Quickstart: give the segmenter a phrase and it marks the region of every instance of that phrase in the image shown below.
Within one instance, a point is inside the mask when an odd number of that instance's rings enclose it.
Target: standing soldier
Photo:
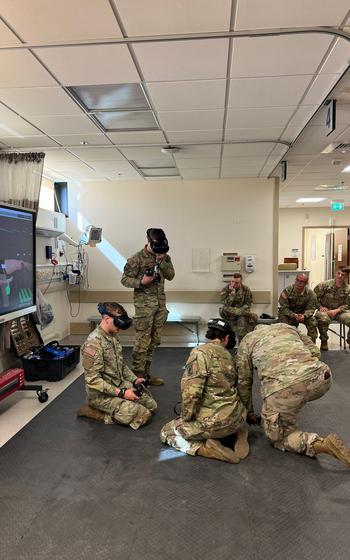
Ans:
[[[308,275],[299,272],[296,277],[294,285],[287,286],[281,293],[279,299],[279,321],[296,327],[301,323],[305,324],[308,335],[315,344],[318,335],[317,330],[317,323],[314,314],[318,306],[317,298],[314,292],[307,286],[308,282]]]
[[[208,329],[206,336],[210,342],[192,350],[186,364],[185,371],[181,383],[182,407],[180,418],[171,421],[164,426],[161,431],[161,441],[181,451],[193,456],[197,455],[233,463],[237,463],[248,455],[249,449],[247,439],[248,431],[242,429],[246,416],[246,411],[239,398],[235,387],[237,376],[232,357],[228,350],[235,346],[235,336],[228,322],[218,319],[211,319],[208,323]],[[237,432],[237,439],[234,449],[224,446],[219,440]]]
[[[320,398],[329,390],[332,380],[331,372],[328,366],[319,360],[320,351],[308,336],[302,334],[293,326],[279,323],[271,326],[260,325],[242,341],[236,356],[236,364],[238,372],[238,393],[248,412],[247,423],[257,423],[252,402],[253,371],[255,367],[261,384],[263,426],[266,437],[276,449],[314,456],[321,453],[325,453],[337,459],[344,464],[350,467],[350,450],[345,448],[340,438],[335,433],[323,438],[316,433],[301,431],[298,426],[298,414],[307,402]]]
[[[153,385],[164,385],[163,379],[151,375],[150,369],[154,350],[161,340],[161,332],[167,318],[168,314],[164,289],[164,280],[172,280],[175,274],[171,259],[167,254],[169,247],[164,231],[157,228],[149,228],[146,233],[148,242],[146,246],[136,254],[129,258],[125,266],[121,281],[125,287],[134,288],[134,301],[135,309],[134,324],[136,335],[132,356],[133,360],[132,369],[138,376],[145,377],[147,383]]]
[[[98,309],[102,317],[100,325],[90,334],[82,347],[82,364],[84,369],[87,400],[87,406],[82,407],[78,412],[78,416],[84,416],[103,421],[107,424],[117,423],[130,426],[135,430],[147,423],[157,408],[157,404],[150,394],[143,386],[144,378],[136,375],[124,364],[121,345],[117,334],[120,329],[124,330],[128,328],[132,322],[124,308],[116,302],[98,304]]]
[[[221,299],[223,306],[219,311],[221,317],[229,322],[237,337],[239,343],[246,334],[254,329],[258,320],[258,316],[250,311],[252,303],[252,292],[248,287],[242,284],[242,275],[239,273],[234,273],[231,282],[221,291]]]
[[[350,285],[346,283],[347,273],[344,269],[339,268],[335,275],[335,279],[318,284],[314,289],[320,305],[319,310],[316,315],[321,342],[321,350],[328,351],[328,329],[331,322],[335,320],[348,326],[347,343],[350,347]]]

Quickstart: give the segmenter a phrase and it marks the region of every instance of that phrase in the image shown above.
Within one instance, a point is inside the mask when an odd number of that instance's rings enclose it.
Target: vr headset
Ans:
[[[106,303],[99,303],[97,307],[100,314],[103,315],[107,315],[113,318],[113,322],[114,326],[122,330],[124,330],[128,329],[131,325],[132,324],[132,320],[128,315],[125,309],[121,306],[119,306],[119,307],[122,312],[123,313],[119,315],[115,315],[106,310]]]
[[[169,248],[168,241],[163,230],[159,228],[149,228],[146,233],[147,238],[150,243],[153,253],[158,254],[164,254],[168,252]]]

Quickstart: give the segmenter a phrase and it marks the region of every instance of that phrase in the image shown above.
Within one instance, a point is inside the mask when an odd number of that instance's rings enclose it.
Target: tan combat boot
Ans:
[[[234,448],[234,451],[241,460],[245,459],[248,456],[250,449],[248,441],[248,430],[243,428],[242,428],[236,433],[237,437]]]
[[[151,362],[146,362],[145,367],[145,372],[144,376],[148,384],[151,385],[157,386],[164,385],[164,381],[161,377],[152,376],[150,372]]]
[[[85,417],[104,422],[105,417],[105,413],[97,409],[93,408],[88,405],[83,405],[77,412],[77,416],[80,417]]]
[[[350,449],[344,446],[344,444],[340,437],[334,433],[329,435],[325,438],[321,438],[315,441],[313,445],[313,448],[316,454],[324,453],[329,455],[335,458],[345,465],[350,467]]]
[[[224,446],[217,440],[213,439],[207,439],[201,446],[197,451],[197,455],[208,458],[216,459],[234,464],[240,463],[240,459],[237,453],[236,453],[231,449]]]
[[[323,351],[328,351],[328,345],[327,341],[321,341],[321,343],[320,350]]]

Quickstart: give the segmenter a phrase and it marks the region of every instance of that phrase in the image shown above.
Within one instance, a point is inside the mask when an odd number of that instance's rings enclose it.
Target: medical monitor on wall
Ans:
[[[0,324],[36,310],[35,269],[35,232],[34,213],[29,210],[17,208],[0,204]]]

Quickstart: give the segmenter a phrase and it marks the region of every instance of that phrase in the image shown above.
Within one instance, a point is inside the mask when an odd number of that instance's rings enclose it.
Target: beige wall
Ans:
[[[92,224],[103,227],[103,243],[94,248],[87,248],[89,256],[89,285],[92,290],[123,290],[120,282],[124,260],[140,249],[146,243],[145,232],[148,227],[163,227],[167,233],[172,257],[176,271],[175,279],[165,287],[169,290],[220,290],[222,286],[220,266],[220,257],[223,252],[237,251],[241,255],[256,254],[256,272],[245,276],[244,281],[254,290],[273,290],[273,257],[277,242],[276,200],[277,202],[275,180],[259,179],[237,179],[233,180],[181,181],[151,181],[86,183],[70,185],[70,215],[68,232],[74,239],[79,236],[77,224]],[[192,248],[210,248],[210,273],[192,273]],[[174,304],[170,308],[174,313],[199,315],[206,318],[217,312],[217,307],[192,304]],[[75,320],[82,321],[92,312],[92,306],[83,304],[81,312]],[[262,306],[264,310],[271,311],[271,306]]]

